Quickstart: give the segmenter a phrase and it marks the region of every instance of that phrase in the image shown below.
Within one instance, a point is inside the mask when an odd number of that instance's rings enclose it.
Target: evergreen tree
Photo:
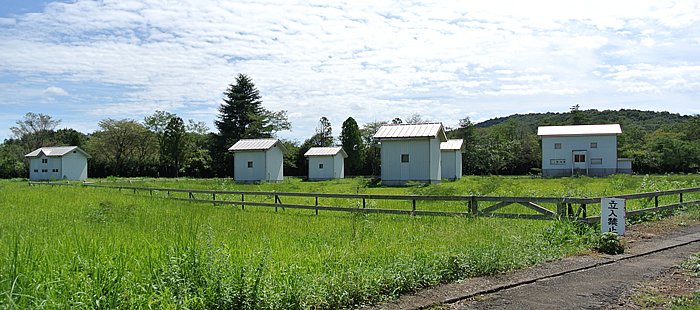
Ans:
[[[214,160],[215,168],[222,176],[231,175],[233,163],[226,150],[240,139],[249,139],[272,138],[277,131],[292,129],[287,119],[286,111],[270,111],[263,108],[260,92],[248,76],[239,73],[234,84],[230,84],[224,94],[223,102],[218,109],[219,114],[215,124],[219,131],[218,142],[214,150],[210,150]]]
[[[357,123],[352,117],[348,117],[342,124],[341,134],[339,138],[342,147],[349,157],[345,159],[345,166],[349,175],[358,175],[362,173],[364,158],[364,149],[361,132]]]

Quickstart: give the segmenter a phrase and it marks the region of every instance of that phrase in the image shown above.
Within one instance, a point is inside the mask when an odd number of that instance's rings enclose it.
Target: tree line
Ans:
[[[247,75],[239,74],[226,90],[215,121],[217,132],[211,132],[204,122],[186,121],[175,114],[159,110],[142,120],[109,118],[101,120],[96,131],[85,134],[70,128],[57,129],[62,121],[40,113],[29,112],[11,128],[12,137],[0,144],[0,178],[28,177],[28,161],[24,155],[39,147],[73,145],[81,148],[93,156],[88,165],[88,176],[97,178],[110,176],[129,177],[228,177],[233,175],[233,158],[227,149],[240,139],[274,138],[279,131],[292,129],[285,110],[271,111],[264,108],[259,90]],[[581,110],[578,104],[565,113],[516,115],[475,124],[467,117],[461,119],[455,128],[445,128],[449,139],[464,139],[466,151],[463,157],[463,173],[478,175],[498,174],[511,175],[539,174],[541,166],[541,143],[536,134],[537,126],[586,124],[621,123],[624,132],[618,137],[618,157],[634,158],[633,170],[638,173],[697,173],[700,169],[700,115],[684,116],[670,113],[629,110],[611,111]],[[360,125],[350,116],[343,122],[338,136],[334,136],[331,122],[325,117],[320,118],[314,134],[304,141],[280,139],[289,151],[284,157],[284,175],[307,176],[308,162],[304,155],[311,147],[341,146],[349,156],[345,161],[346,176],[380,175],[380,152],[372,137],[382,125],[392,123],[421,123],[431,121],[415,114],[405,119],[397,118]]]

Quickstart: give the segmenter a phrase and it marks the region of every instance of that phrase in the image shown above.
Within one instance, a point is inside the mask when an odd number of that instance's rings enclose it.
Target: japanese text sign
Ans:
[[[617,198],[601,198],[601,233],[610,232],[615,232],[619,235],[625,235],[625,200]]]

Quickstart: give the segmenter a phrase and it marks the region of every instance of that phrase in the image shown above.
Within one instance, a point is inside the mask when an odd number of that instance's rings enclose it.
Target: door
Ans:
[[[585,151],[573,151],[573,169],[576,170],[587,170],[587,166],[586,162],[587,158],[587,152]]]

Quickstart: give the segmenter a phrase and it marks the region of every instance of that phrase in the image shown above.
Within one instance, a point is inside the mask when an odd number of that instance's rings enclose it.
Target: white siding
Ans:
[[[453,181],[461,179],[462,175],[462,155],[461,150],[442,150],[442,178],[447,180]]]
[[[388,185],[402,185],[409,181],[413,181],[434,184],[440,184],[441,173],[439,140],[434,138],[416,138],[412,139],[382,139],[381,144],[381,169],[382,183]],[[401,163],[401,157],[405,154],[409,156],[409,163]]]
[[[87,179],[87,158],[81,154],[72,152],[63,156],[62,161],[62,166],[61,170],[63,179],[74,180],[83,180]]]
[[[284,181],[283,166],[283,153],[277,145],[275,145],[267,150],[266,162],[267,170],[267,174],[265,179],[269,182],[276,183],[280,183]]]
[[[333,174],[333,178],[336,179],[344,179],[344,160],[345,158],[339,153],[333,157],[334,165]]]
[[[265,151],[237,151],[234,155],[234,180],[240,182],[249,182],[266,180],[266,166]],[[248,168],[248,162],[252,162],[252,168]]]
[[[329,155],[323,156],[309,156],[309,180],[314,181],[338,179],[344,179],[344,157],[339,153],[334,156]],[[320,164],[323,164],[323,169],[318,168]]]

